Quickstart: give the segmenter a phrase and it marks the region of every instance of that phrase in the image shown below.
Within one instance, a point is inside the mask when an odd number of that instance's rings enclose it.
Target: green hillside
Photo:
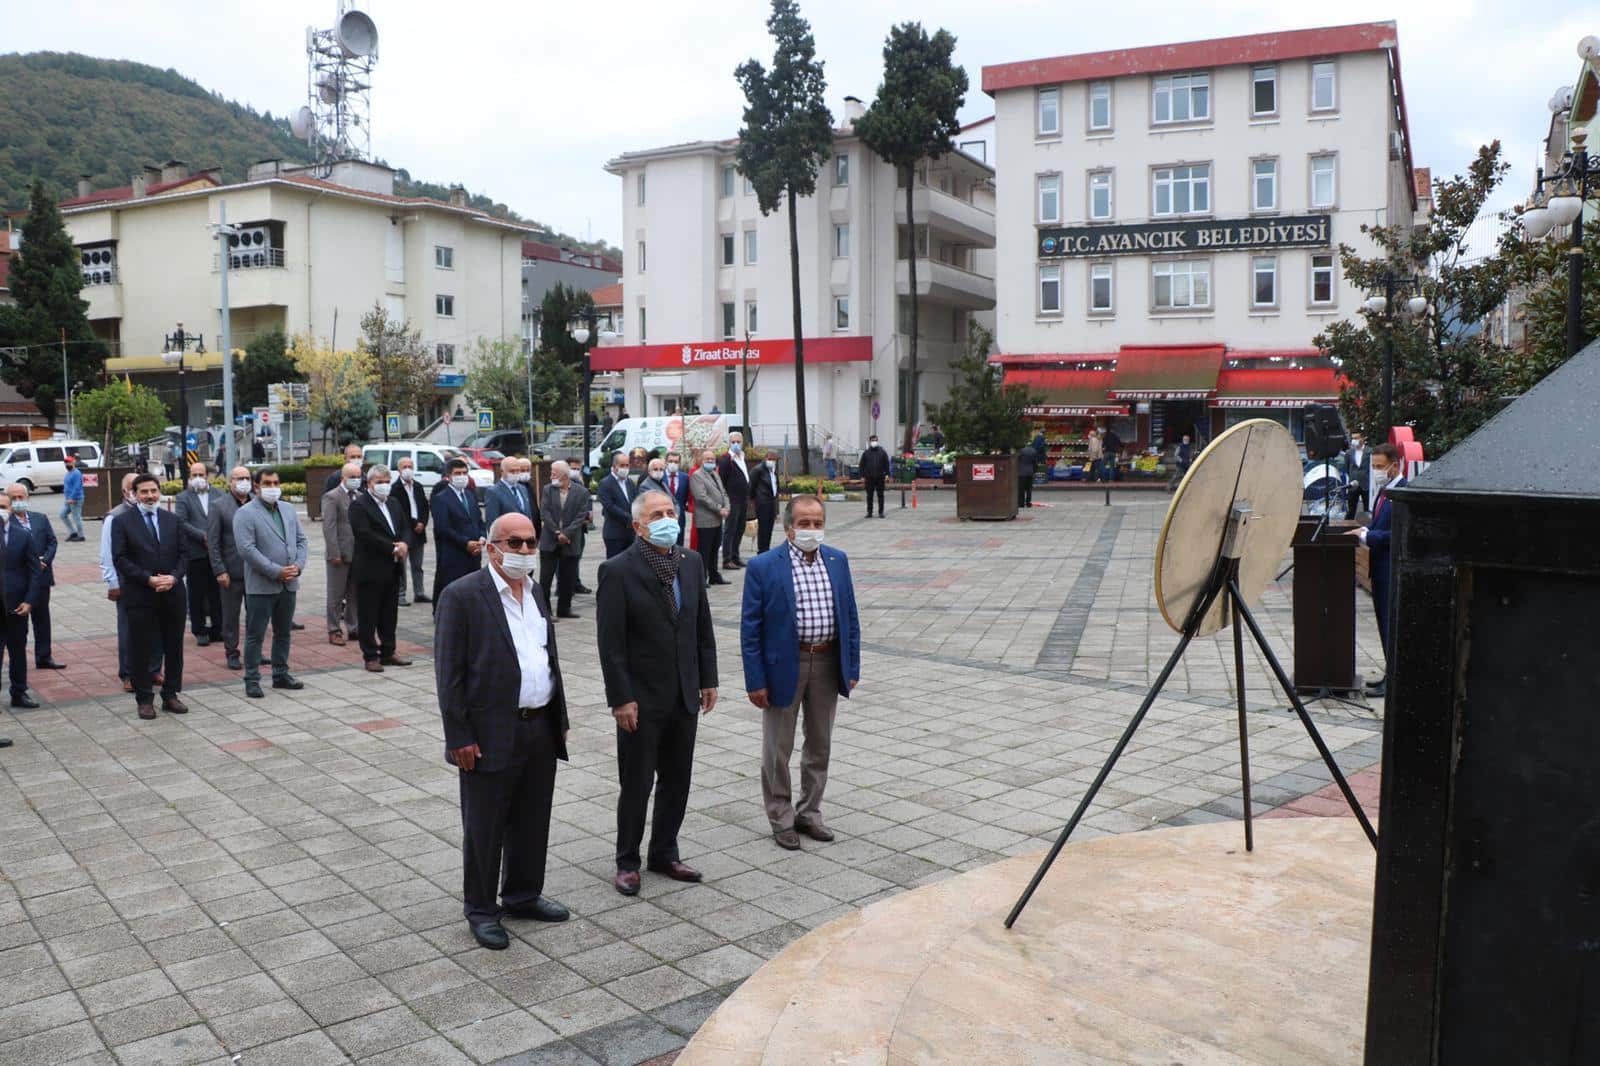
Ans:
[[[181,158],[194,170],[221,165],[224,181],[242,181],[250,164],[268,158],[309,161],[307,145],[292,136],[287,117],[277,117],[225,99],[171,69],[163,70],[137,62],[97,59],[76,53],[0,54],[0,211],[25,208],[29,184],[38,176],[60,197],[73,196],[79,176],[87,173],[94,188],[124,185],[145,165]],[[471,206],[521,223],[557,242],[584,244],[526,218],[481,194],[470,194]],[[415,180],[405,169],[397,169],[396,193],[448,198],[449,184]]]

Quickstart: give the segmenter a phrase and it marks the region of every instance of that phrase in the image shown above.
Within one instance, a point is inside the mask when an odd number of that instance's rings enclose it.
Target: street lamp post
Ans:
[[[177,365],[179,380],[179,398],[180,420],[179,451],[183,458],[183,467],[187,467],[188,412],[186,394],[186,372],[184,357],[188,343],[194,342],[197,353],[204,354],[203,336],[184,332],[183,324],[179,321],[175,333],[166,337],[166,349],[161,357],[168,366]]]
[[[1383,422],[1385,439],[1393,426],[1394,348],[1394,325],[1400,314],[1416,318],[1427,311],[1427,299],[1421,293],[1423,279],[1418,276],[1399,274],[1390,266],[1381,277],[1383,291],[1368,298],[1363,305],[1366,311],[1384,322],[1383,402]],[[1409,290],[1417,293],[1398,305],[1397,298]]]
[[[1583,206],[1592,195],[1600,194],[1600,158],[1591,158],[1587,150],[1585,129],[1577,129],[1571,133],[1572,150],[1565,154],[1556,172],[1537,178],[1534,205],[1522,212],[1522,224],[1528,237],[1542,239],[1559,226],[1570,226],[1566,328],[1566,348],[1569,359],[1583,346],[1582,293],[1584,262]],[[1547,197],[1542,188],[1548,184],[1555,187]]]

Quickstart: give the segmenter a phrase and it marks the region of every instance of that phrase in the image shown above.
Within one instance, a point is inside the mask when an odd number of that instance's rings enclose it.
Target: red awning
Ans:
[[[1225,350],[1223,345],[1201,346],[1171,346],[1125,347],[1119,352],[1110,395],[1117,400],[1176,400],[1209,398],[1216,390]]]
[[[591,367],[597,372],[633,369],[685,369],[699,367],[738,365],[746,358],[743,341],[724,341],[596,347],[591,350]],[[804,339],[804,358],[807,363],[855,361],[870,362],[872,355],[872,337],[851,336],[808,338]],[[794,364],[794,341],[790,338],[751,340],[748,352],[748,362],[752,365]]]
[[[1293,368],[1286,367],[1279,369],[1228,369],[1221,371],[1217,385],[1217,394],[1209,405],[1216,408],[1292,408],[1315,402],[1335,402],[1339,394],[1338,370],[1331,367]]]
[[[1128,415],[1129,408],[1107,401],[1107,390],[1112,383],[1113,372],[1109,370],[1044,369],[1037,368],[1019,369],[1012,367],[1006,369],[1005,384],[1023,384],[1042,397],[1041,403],[1027,407],[1024,412],[1031,417],[1083,417]]]

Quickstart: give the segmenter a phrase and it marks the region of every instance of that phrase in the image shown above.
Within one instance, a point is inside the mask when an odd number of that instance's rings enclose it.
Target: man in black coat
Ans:
[[[154,643],[158,638],[165,651],[162,692],[162,709],[171,713],[188,713],[178,696],[182,688],[185,605],[184,575],[187,553],[181,526],[174,513],[160,508],[160,481],[146,472],[133,480],[136,507],[119,516],[112,527],[112,558],[120,579],[122,599],[127,603],[131,643],[130,660],[139,718],[149,720],[156,718],[151,665]]]
[[[879,517],[884,517],[884,505],[885,483],[890,471],[890,459],[886,450],[881,447],[878,437],[874,434],[870,439],[868,448],[861,453],[859,464],[859,470],[865,485],[867,508],[867,517],[872,517],[874,496],[877,501]]]
[[[349,504],[349,520],[353,536],[352,576],[356,585],[358,639],[367,671],[382,672],[385,666],[407,667],[411,661],[396,655],[396,632],[398,599],[405,580],[407,514],[401,502],[391,495],[391,476],[385,464],[374,464],[365,474],[366,493],[357,494]]]
[[[542,896],[556,762],[567,759],[566,738],[569,722],[555,638],[547,600],[531,577],[537,542],[531,519],[513,512],[498,519],[488,532],[489,567],[449,584],[439,598],[434,647],[437,695],[443,718],[447,761],[458,768],[463,831],[463,912],[478,943],[494,951],[508,947],[509,937],[500,920],[505,916],[557,922],[567,920],[568,909]]]
[[[656,796],[647,868],[679,881],[698,882],[702,875],[681,861],[677,838],[687,808],[698,714],[711,712],[717,700],[716,651],[701,559],[676,546],[677,509],[669,495],[656,492],[641,495],[633,506],[634,545],[601,565],[597,597],[597,638],[607,702],[616,721],[620,787],[614,887],[623,895],[635,896],[640,890],[640,848],[653,784]]]

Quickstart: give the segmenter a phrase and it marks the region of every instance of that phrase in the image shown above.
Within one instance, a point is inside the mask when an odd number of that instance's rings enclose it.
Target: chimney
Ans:
[[[864,115],[865,107],[860,99],[853,95],[849,95],[844,98],[845,110],[845,123],[847,127],[853,128],[856,121]]]
[[[189,176],[188,165],[182,161],[172,160],[163,164],[160,173],[160,182],[167,183],[181,181]]]
[[[468,201],[467,192],[464,186],[458,184],[451,187],[450,194],[450,203],[455,206],[465,208],[468,206]]]
[[[92,186],[89,174],[83,174],[78,177],[76,195],[80,198],[89,196],[92,191]]]
[[[133,199],[144,198],[147,194],[147,188],[149,180],[147,171],[133,176],[131,180],[131,195]]]

